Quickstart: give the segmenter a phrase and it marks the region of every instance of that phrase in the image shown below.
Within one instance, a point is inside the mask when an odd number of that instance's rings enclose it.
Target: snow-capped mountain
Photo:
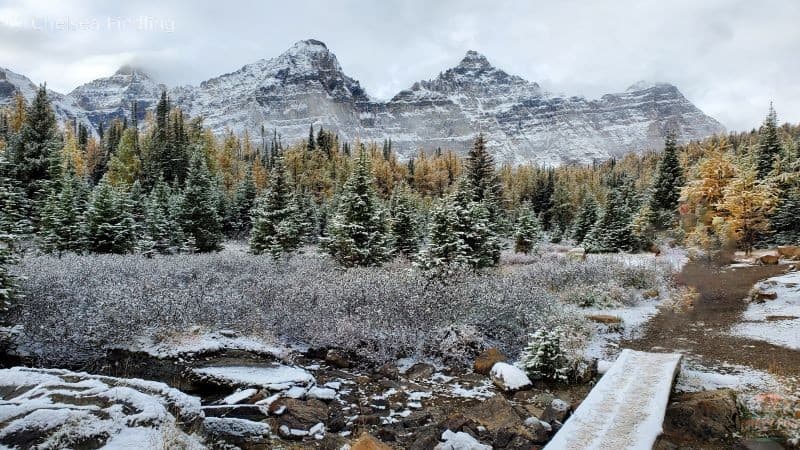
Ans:
[[[31,80],[24,76],[16,73],[8,69],[0,67],[0,107],[11,105],[16,95],[21,94],[30,103],[36,95],[38,88]],[[76,119],[91,129],[93,126],[86,115],[86,111],[76,104],[72,98],[48,89],[48,96],[51,101],[58,122],[63,125],[67,121],[74,123]]]
[[[78,105],[87,112],[87,115],[94,124],[107,123],[115,118],[129,117],[135,101],[137,112],[137,119],[143,119],[147,110],[155,106],[166,87],[153,81],[149,75],[141,69],[130,66],[123,66],[115,74],[110,77],[98,79],[78,87],[68,95]]]
[[[261,129],[276,130],[286,143],[306,139],[309,125],[335,131],[344,139],[378,140],[391,138],[401,157],[410,157],[420,149],[450,148],[463,153],[479,133],[484,133],[498,161],[516,164],[530,162],[552,165],[568,162],[588,162],[620,155],[626,152],[661,148],[667,129],[675,130],[681,140],[699,139],[725,130],[721,124],[701,111],[685,98],[676,87],[665,83],[637,83],[624,92],[605,95],[596,100],[547,94],[538,84],[510,74],[492,66],[485,56],[470,50],[455,67],[446,70],[433,79],[418,82],[386,102],[371,99],[358,82],[344,73],[335,55],[321,41],[305,40],[297,43],[276,58],[259,60],[238,70],[203,82],[198,86],[181,86],[167,90],[171,99],[192,117],[203,117],[204,123],[216,133],[249,131],[252,137],[257,137]],[[72,108],[73,114],[88,118],[95,126],[121,115],[129,116],[132,103],[136,101],[140,116],[156,103],[163,87],[140,70],[125,66],[111,77],[99,79],[79,87],[67,96],[53,94]],[[0,80],[0,102],[8,97]]]

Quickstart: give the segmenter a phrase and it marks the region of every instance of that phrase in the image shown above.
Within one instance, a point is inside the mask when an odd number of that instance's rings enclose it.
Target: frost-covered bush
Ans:
[[[635,292],[627,291],[614,282],[607,282],[598,284],[574,287],[565,291],[561,296],[567,303],[574,304],[580,307],[609,308],[619,307],[625,304],[631,304],[635,296]]]
[[[520,363],[531,378],[551,381],[566,382],[576,375],[579,361],[566,349],[568,337],[564,330],[559,326],[551,329],[543,328],[538,330],[530,336],[530,340],[520,356]]]
[[[65,255],[60,258],[46,255],[25,258],[13,271],[24,279],[22,299],[9,313],[9,320],[22,326],[19,351],[28,351],[43,362],[82,363],[104,355],[104,347],[133,345],[138,339],[183,333],[195,324],[209,330],[232,329],[246,335],[265,335],[319,347],[343,347],[377,362],[423,354],[452,361],[466,361],[488,346],[496,346],[508,354],[518,354],[527,343],[527,336],[536,330],[559,325],[586,334],[589,328],[575,307],[560,302],[557,292],[576,286],[606,282],[626,271],[625,265],[611,265],[604,258],[577,263],[558,256],[544,256],[524,265],[455,274],[445,282],[433,280],[404,263],[397,262],[381,267],[343,269],[330,258],[309,251],[277,264],[269,257],[249,254],[245,247],[229,243],[220,253],[163,255],[150,258],[138,255]]]

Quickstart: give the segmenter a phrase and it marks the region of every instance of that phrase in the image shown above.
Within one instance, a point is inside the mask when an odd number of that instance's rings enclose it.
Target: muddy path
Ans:
[[[779,375],[800,374],[800,352],[759,341],[729,335],[728,331],[732,325],[738,323],[747,306],[745,299],[753,285],[759,281],[783,273],[787,266],[716,267],[704,262],[688,262],[676,279],[679,284],[692,287],[697,290],[699,297],[694,303],[694,307],[686,311],[675,311],[664,308],[646,325],[640,337],[623,343],[624,347],[640,350],[662,351],[666,350],[680,352],[707,365],[733,364],[747,366]]]

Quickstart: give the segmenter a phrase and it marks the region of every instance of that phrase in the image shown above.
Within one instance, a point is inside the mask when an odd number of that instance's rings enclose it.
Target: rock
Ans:
[[[560,399],[554,399],[545,409],[542,415],[541,420],[552,424],[556,422],[563,424],[568,416],[571,410],[570,404]]]
[[[424,363],[416,363],[409,368],[405,373],[405,377],[411,380],[417,380],[430,378],[436,371],[435,367],[430,364]]]
[[[474,372],[485,375],[488,375],[495,363],[507,361],[507,358],[496,348],[492,347],[482,352],[474,362]]]
[[[515,411],[512,404],[504,397],[500,395],[497,395],[480,403],[471,408],[464,411],[463,416],[465,420],[471,420],[486,428],[490,432],[495,432],[500,429],[516,427],[522,425],[522,419]]]
[[[316,399],[324,401],[330,401],[336,398],[336,392],[334,389],[321,387],[314,387],[309,389],[307,393],[307,397],[312,399]]]
[[[392,450],[388,445],[384,444],[374,437],[364,432],[360,437],[351,447],[351,450]]]
[[[492,447],[481,443],[479,441],[469,434],[464,432],[454,432],[450,430],[445,430],[441,437],[444,442],[437,445],[433,450],[492,450]]]
[[[247,420],[237,418],[207,417],[204,422],[203,430],[208,437],[215,441],[223,441],[227,444],[231,444],[247,448],[255,444],[265,444],[271,433],[269,424],[264,422]]]
[[[440,430],[435,427],[431,427],[419,433],[418,433],[416,438],[409,447],[409,450],[429,450],[435,448],[439,443]]]
[[[376,435],[378,439],[383,442],[395,442],[397,439],[396,433],[388,428],[381,428],[376,431]]]
[[[776,255],[767,254],[762,256],[758,258],[758,262],[763,265],[777,265],[779,262],[779,257]]]
[[[382,416],[375,414],[367,414],[363,415],[359,415],[352,421],[356,425],[363,425],[372,426],[381,424]]]
[[[410,415],[402,419],[402,423],[404,427],[409,428],[414,428],[421,427],[427,424],[432,418],[431,412],[425,411],[413,411]]]
[[[270,414],[283,408],[283,413],[279,419],[279,424],[288,426],[291,429],[304,429],[306,430],[320,422],[325,422],[328,416],[328,406],[320,400],[312,399],[306,401],[288,398],[282,398],[270,405]]]
[[[544,422],[535,417],[530,417],[524,421],[524,425],[533,436],[534,443],[541,444],[548,442],[552,428],[547,422]]]
[[[239,336],[239,334],[237,331],[228,329],[223,329],[218,331],[218,335],[229,338],[235,338]]]
[[[762,291],[758,290],[752,293],[752,299],[757,302],[762,302],[766,300],[773,300],[777,299],[777,292],[771,291]]]
[[[677,394],[667,407],[664,425],[665,432],[670,435],[689,435],[704,441],[725,441],[731,438],[733,434],[737,432],[740,418],[738,404],[735,392],[730,389],[720,389],[718,390]]]
[[[800,258],[800,246],[778,246],[777,249],[779,255],[787,259],[796,259]]]
[[[566,257],[573,260],[580,261],[585,261],[587,256],[584,248],[579,247],[577,248],[572,248],[566,253]]]
[[[617,316],[606,314],[593,314],[585,317],[591,321],[597,323],[609,325],[618,325],[622,323],[622,319]]]
[[[268,417],[266,409],[259,406],[260,405],[243,404],[245,405],[234,405],[218,406],[204,407],[203,411],[206,417],[223,417],[244,419],[254,421],[260,421],[264,420]]]
[[[503,362],[494,363],[489,375],[495,385],[503,391],[514,391],[531,386],[532,384],[525,372],[518,368],[509,364]]]
[[[346,354],[342,351],[338,349],[329,349],[326,354],[325,359],[326,363],[334,367],[341,368],[350,368],[350,363]]]
[[[738,441],[733,447],[733,450],[782,450],[785,448],[778,443],[772,440],[766,439],[746,439]]]
[[[397,380],[399,377],[399,370],[396,365],[390,362],[387,362],[380,367],[377,372],[382,376],[390,380]]]

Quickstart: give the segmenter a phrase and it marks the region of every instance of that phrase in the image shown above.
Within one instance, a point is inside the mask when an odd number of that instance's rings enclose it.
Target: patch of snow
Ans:
[[[198,334],[189,332],[156,342],[151,337],[143,337],[132,345],[121,347],[113,347],[135,352],[143,352],[151,356],[159,358],[175,358],[213,353],[225,350],[238,350],[271,356],[281,359],[285,358],[290,354],[291,349],[274,345],[259,338],[253,337],[236,337],[230,330],[219,330],[221,331]]]
[[[800,272],[792,272],[779,276],[770,278],[757,284],[756,289],[764,291],[769,291],[777,293],[777,298],[773,300],[766,300],[762,303],[751,302],[742,317],[743,322],[733,326],[730,331],[733,335],[766,342],[795,350],[800,350]]]
[[[264,366],[229,366],[207,367],[193,369],[194,374],[219,382],[241,386],[253,386],[262,387],[272,390],[285,390],[297,385],[308,385],[314,382],[314,377],[304,369],[297,367],[275,364]]]
[[[497,362],[492,368],[490,372],[490,376],[493,380],[497,380],[501,383],[504,390],[511,391],[520,389],[531,385],[532,383],[524,371],[510,364],[502,362]]]
[[[254,388],[240,390],[224,398],[221,402],[227,405],[233,405],[238,404],[250,398],[258,392],[258,390]]]
[[[335,399],[336,395],[336,391],[333,389],[327,388],[313,387],[308,391],[307,395],[309,398],[328,401]]]
[[[435,450],[492,450],[491,446],[483,444],[467,433],[463,432],[454,432],[448,429],[443,432],[441,440],[445,442],[438,444],[435,448]]]

